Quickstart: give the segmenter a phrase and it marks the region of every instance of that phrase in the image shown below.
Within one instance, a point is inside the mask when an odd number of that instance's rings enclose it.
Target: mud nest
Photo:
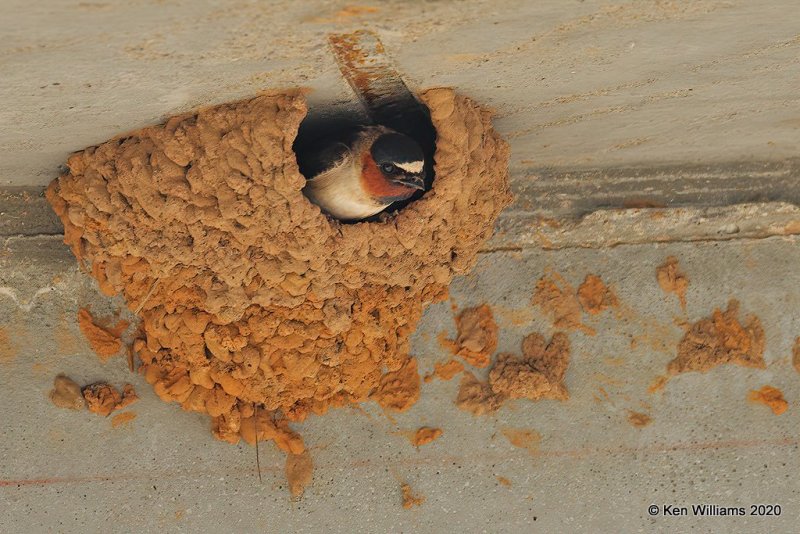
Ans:
[[[373,399],[390,409],[404,410],[420,395],[416,361],[409,353],[408,336],[415,328],[426,305],[444,298],[452,277],[470,270],[500,211],[511,201],[507,172],[508,146],[491,128],[490,113],[449,89],[432,89],[419,96],[429,108],[438,137],[435,158],[436,179],[431,190],[398,213],[384,215],[380,221],[345,225],[327,217],[301,193],[305,180],[298,169],[292,145],[307,107],[301,90],[273,93],[180,116],[74,154],[68,161],[69,171],[51,183],[46,195],[65,227],[65,241],[107,295],[122,293],[129,308],[141,317],[141,331],[132,348],[141,360],[140,370],[160,398],[211,416],[214,436],[225,441],[272,439],[284,450],[300,454],[304,443],[287,425],[336,406]]]

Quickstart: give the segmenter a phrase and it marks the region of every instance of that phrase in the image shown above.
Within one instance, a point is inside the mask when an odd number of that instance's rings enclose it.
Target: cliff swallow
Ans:
[[[322,144],[320,149],[299,159],[301,170],[308,179],[303,191],[306,196],[326,213],[342,221],[357,221],[379,213],[393,203],[407,199],[419,190],[425,190],[424,155],[418,143],[409,137],[383,126],[367,126],[347,135],[346,139]]]

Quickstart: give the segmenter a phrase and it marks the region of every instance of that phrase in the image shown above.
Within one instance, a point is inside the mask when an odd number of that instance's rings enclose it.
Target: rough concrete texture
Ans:
[[[702,163],[756,159],[776,160],[796,156],[799,127],[797,80],[800,76],[800,38],[794,0],[607,1],[549,0],[541,2],[481,0],[461,2],[381,2],[349,4],[345,2],[236,1],[126,2],[62,0],[31,3],[26,0],[4,0],[0,28],[0,64],[3,74],[0,115],[0,185],[46,185],[70,152],[195,107],[245,97],[267,87],[302,85],[313,88],[312,103],[343,103],[353,98],[327,48],[326,34],[367,27],[377,32],[411,87],[452,86],[498,111],[497,129],[512,143],[512,175],[532,178],[543,167],[617,165],[646,162]]]
[[[123,356],[101,365],[78,332],[74,320],[78,307],[89,304],[100,314],[121,307],[120,301],[108,302],[76,268],[68,252],[51,237],[7,240],[0,273],[2,327],[12,334],[17,356],[1,365],[0,403],[14,414],[0,441],[0,495],[4,508],[0,531],[91,531],[102,525],[116,531],[324,531],[342,532],[417,531],[512,532],[519,531],[628,532],[657,530],[790,531],[796,523],[800,492],[795,475],[800,466],[797,405],[800,398],[800,382],[790,363],[791,345],[800,328],[795,311],[800,303],[795,277],[788,276],[800,260],[796,237],[727,242],[621,246],[611,249],[483,253],[474,273],[456,281],[452,299],[460,307],[490,302],[501,329],[499,352],[518,350],[520,339],[531,330],[551,335],[550,320],[529,303],[534,284],[546,269],[556,269],[575,286],[593,272],[611,285],[628,311],[620,320],[611,311],[584,319],[598,335],[571,332],[572,362],[566,377],[570,401],[515,402],[489,417],[475,418],[453,406],[458,381],[425,383],[420,401],[410,412],[388,418],[373,406],[364,413],[343,409],[298,425],[316,463],[314,481],[301,502],[289,502],[283,471],[283,454],[271,446],[261,448],[264,484],[258,484],[253,448],[215,442],[203,417],[160,402],[141,377],[128,372]],[[730,366],[674,377],[659,394],[646,393],[653,379],[664,372],[684,331],[675,322],[699,320],[734,297],[741,301],[743,312],[757,314],[766,329],[766,371]],[[129,408],[139,415],[128,427],[112,429],[108,418],[53,408],[46,397],[54,376],[62,371],[83,384],[97,380],[134,383],[143,400]],[[649,504],[713,503],[728,506],[778,502],[784,508],[780,518],[648,518]],[[425,373],[446,356],[436,339],[442,330],[453,336],[454,323],[448,302],[429,308],[411,346]],[[685,317],[675,297],[661,292],[654,273],[667,255],[676,255],[690,280]],[[780,417],[746,400],[749,391],[767,384],[781,388],[791,407]],[[512,447],[501,432],[508,427],[536,430],[543,438],[534,453]],[[399,431],[425,425],[443,428],[444,436],[416,451]],[[425,504],[410,511],[401,508],[401,480],[426,497]],[[647,413],[654,421],[642,429],[628,423],[628,410]],[[501,486],[496,476],[509,478],[511,487]]]
[[[0,440],[0,532],[189,531],[224,532],[648,532],[652,531],[793,532],[799,517],[800,376],[791,366],[792,345],[800,332],[798,169],[800,42],[794,1],[706,1],[383,2],[346,8],[345,2],[101,2],[5,0],[1,20],[0,186],[31,186],[0,193],[0,328],[10,338],[0,355],[0,401],[6,421]],[[521,337],[533,331],[552,335],[550,319],[530,303],[535,281],[551,268],[576,286],[591,272],[612,286],[626,310],[582,317],[597,335],[569,331],[573,359],[565,377],[570,401],[511,402],[492,416],[476,418],[453,406],[459,381],[423,383],[421,400],[408,412],[389,418],[372,405],[310,418],[298,428],[314,456],[314,481],[300,502],[289,501],[282,453],[269,444],[261,446],[262,485],[258,481],[253,447],[222,444],[211,437],[205,417],[162,402],[120,356],[102,365],[77,329],[77,311],[85,305],[100,317],[125,308],[120,300],[103,297],[61,242],[61,228],[39,193],[70,152],[194,107],[252,95],[264,87],[307,85],[313,102],[348,109],[351,95],[325,45],[326,34],[363,27],[376,31],[413,89],[448,84],[498,110],[496,128],[511,141],[515,204],[503,214],[473,273],[454,282],[451,295],[459,308],[489,302],[501,327],[498,352],[518,352]],[[685,322],[697,321],[732,299],[761,320],[766,334],[765,370],[729,366],[675,377],[654,395],[646,390],[674,356]],[[133,383],[142,400],[130,407],[137,419],[116,428],[93,413],[56,409],[46,396],[60,371],[83,383]],[[448,357],[436,336],[455,333],[449,302],[428,308],[411,344],[423,374]],[[663,505],[782,505],[781,517],[663,517]],[[655,268],[673,254],[690,279],[686,312],[656,282]],[[748,392],[766,385],[781,389],[790,407],[782,416],[747,400]],[[542,439],[531,451],[512,447],[502,432],[510,428],[536,431]],[[416,450],[403,433],[425,425],[444,429],[441,438]],[[402,509],[403,482],[427,499],[419,508]],[[628,422],[629,410],[647,414],[653,422],[639,429]],[[660,506],[658,517],[647,515],[651,503]]]

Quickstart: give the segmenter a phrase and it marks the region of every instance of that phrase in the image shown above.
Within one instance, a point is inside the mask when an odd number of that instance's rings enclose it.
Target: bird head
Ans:
[[[367,165],[363,172],[367,180],[367,184],[372,194],[377,198],[383,201],[392,201],[403,200],[414,194],[418,190],[425,190],[424,154],[420,146],[412,139],[406,135],[394,132],[380,134],[372,144],[369,151]]]

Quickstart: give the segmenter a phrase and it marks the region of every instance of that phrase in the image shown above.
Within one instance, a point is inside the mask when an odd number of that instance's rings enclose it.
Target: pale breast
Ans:
[[[323,173],[308,181],[303,191],[310,200],[328,214],[340,220],[359,220],[376,214],[386,208],[385,204],[378,203],[367,195],[360,182],[360,167],[355,165],[351,158],[347,158],[342,163],[330,170]]]

